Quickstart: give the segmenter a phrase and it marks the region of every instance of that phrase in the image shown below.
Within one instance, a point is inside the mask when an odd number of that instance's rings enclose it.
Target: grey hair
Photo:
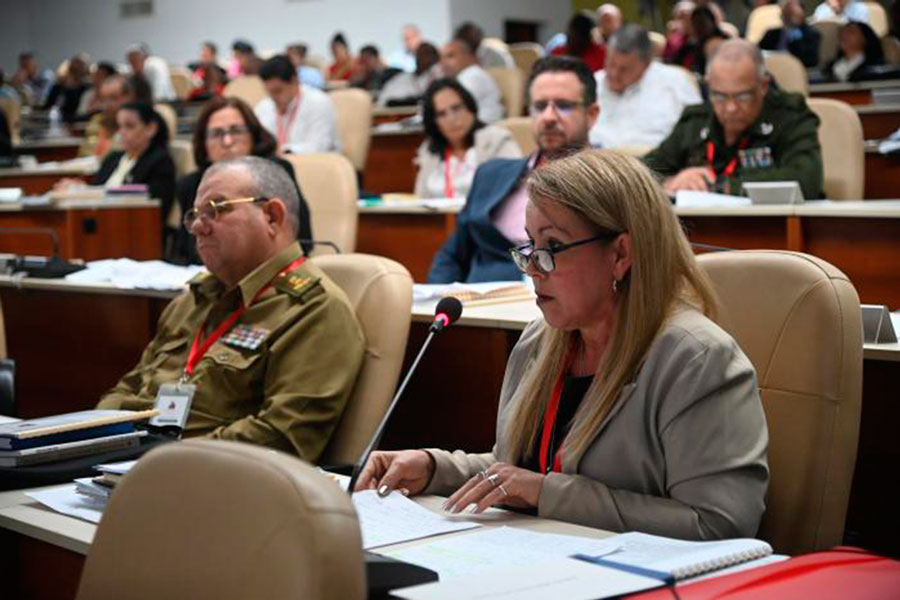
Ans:
[[[713,64],[719,61],[732,62],[737,62],[744,58],[750,58],[753,62],[756,69],[758,82],[766,78],[767,72],[762,52],[758,46],[745,40],[739,39],[733,39],[722,42],[708,62],[706,68],[706,77],[709,77]]]
[[[214,174],[233,169],[242,169],[250,175],[252,182],[252,189],[245,191],[250,195],[281,199],[286,206],[286,223],[295,238],[299,229],[299,198],[296,185],[284,168],[270,160],[254,156],[246,156],[217,162],[208,168],[203,177],[204,179]]]
[[[610,49],[621,54],[636,54],[642,59],[647,61],[652,60],[653,54],[653,48],[647,30],[642,26],[635,24],[626,24],[621,27],[612,37],[609,43]]]

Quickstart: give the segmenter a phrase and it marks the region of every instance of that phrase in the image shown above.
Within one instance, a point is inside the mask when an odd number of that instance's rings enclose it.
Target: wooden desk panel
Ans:
[[[369,193],[378,194],[393,192],[408,193],[413,192],[415,184],[416,168],[413,162],[417,149],[424,139],[424,134],[420,131],[407,133],[386,135],[373,135],[369,154],[363,176],[363,189]]]
[[[20,600],[69,600],[75,598],[84,562],[85,556],[74,552],[10,530],[0,528],[0,560],[4,566],[4,576],[3,581],[4,597]]]
[[[4,174],[0,174],[0,187],[22,187],[24,195],[41,195],[49,191],[53,188],[54,184],[67,175],[54,172],[46,173],[36,172],[34,173]],[[80,176],[72,173],[69,177],[75,177]]]
[[[900,196],[900,154],[884,155],[867,151],[865,155],[865,189],[864,194],[866,199],[891,199]]]
[[[861,89],[837,91],[821,92],[811,88],[809,96],[820,98],[828,98],[842,101],[852,105],[866,105],[872,103],[872,97],[871,90],[865,89]]]
[[[81,144],[81,140],[63,139],[56,143],[52,140],[41,140],[27,141],[13,148],[17,155],[34,155],[38,162],[59,161],[69,160],[77,157],[79,148]]]
[[[859,115],[863,126],[864,139],[881,139],[889,136],[900,128],[900,110],[892,110],[881,112],[860,112]]]
[[[432,214],[392,214],[364,213],[360,215],[357,236],[357,251],[388,257],[401,263],[408,269],[417,283],[424,283],[427,279],[427,274],[434,256],[445,240],[454,231],[456,220],[455,215],[447,213],[439,216]]]

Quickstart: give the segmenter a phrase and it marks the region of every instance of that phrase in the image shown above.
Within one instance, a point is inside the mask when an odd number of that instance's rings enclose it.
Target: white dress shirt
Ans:
[[[483,122],[488,124],[493,123],[503,118],[505,111],[501,101],[501,94],[494,79],[479,65],[473,64],[462,70],[457,76],[458,82],[474,96],[478,106],[478,118]]]
[[[145,60],[143,70],[143,76],[150,86],[152,93],[153,102],[157,102],[167,100],[173,100],[176,96],[171,81],[170,71],[166,62],[162,58],[154,56],[148,56]]]
[[[632,147],[638,146],[654,148],[670,134],[686,106],[703,102],[697,87],[679,68],[652,61],[642,78],[619,94],[610,90],[606,82],[605,69],[595,73],[600,114],[589,135],[590,143],[607,148]]]
[[[306,85],[301,84],[301,92],[296,113],[292,119],[290,107],[285,115],[278,115],[274,101],[270,98],[265,98],[256,105],[254,112],[264,127],[278,139],[279,121],[286,130],[286,139],[283,144],[279,139],[279,148],[294,153],[309,153],[338,151],[340,147],[338,136],[334,106],[325,92]]]
[[[845,7],[843,11],[840,15],[836,14],[833,9],[827,2],[823,2],[816,7],[811,20],[814,22],[824,20],[835,19],[843,21],[851,21],[862,22],[868,24],[870,19],[869,10],[865,3],[857,0],[851,0]]]

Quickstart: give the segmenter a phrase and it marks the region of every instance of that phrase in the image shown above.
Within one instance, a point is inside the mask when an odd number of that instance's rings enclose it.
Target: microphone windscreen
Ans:
[[[460,300],[452,296],[448,296],[441,299],[436,306],[435,313],[436,316],[442,314],[446,315],[448,321],[447,325],[451,324],[458,320],[461,315],[463,307]]]

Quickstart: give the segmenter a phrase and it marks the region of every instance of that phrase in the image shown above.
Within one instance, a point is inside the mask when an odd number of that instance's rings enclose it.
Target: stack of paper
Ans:
[[[446,296],[454,296],[466,305],[475,305],[483,303],[515,302],[534,299],[534,294],[532,289],[526,282],[506,281],[496,282],[437,284],[413,284],[413,303],[421,303],[434,301]]]
[[[199,265],[179,266],[157,260],[147,261],[137,261],[126,258],[120,259],[107,259],[89,262],[85,269],[66,276],[67,281],[83,284],[108,283],[123,289],[145,289],[166,290],[183,288],[190,279],[205,271],[205,267]]]

